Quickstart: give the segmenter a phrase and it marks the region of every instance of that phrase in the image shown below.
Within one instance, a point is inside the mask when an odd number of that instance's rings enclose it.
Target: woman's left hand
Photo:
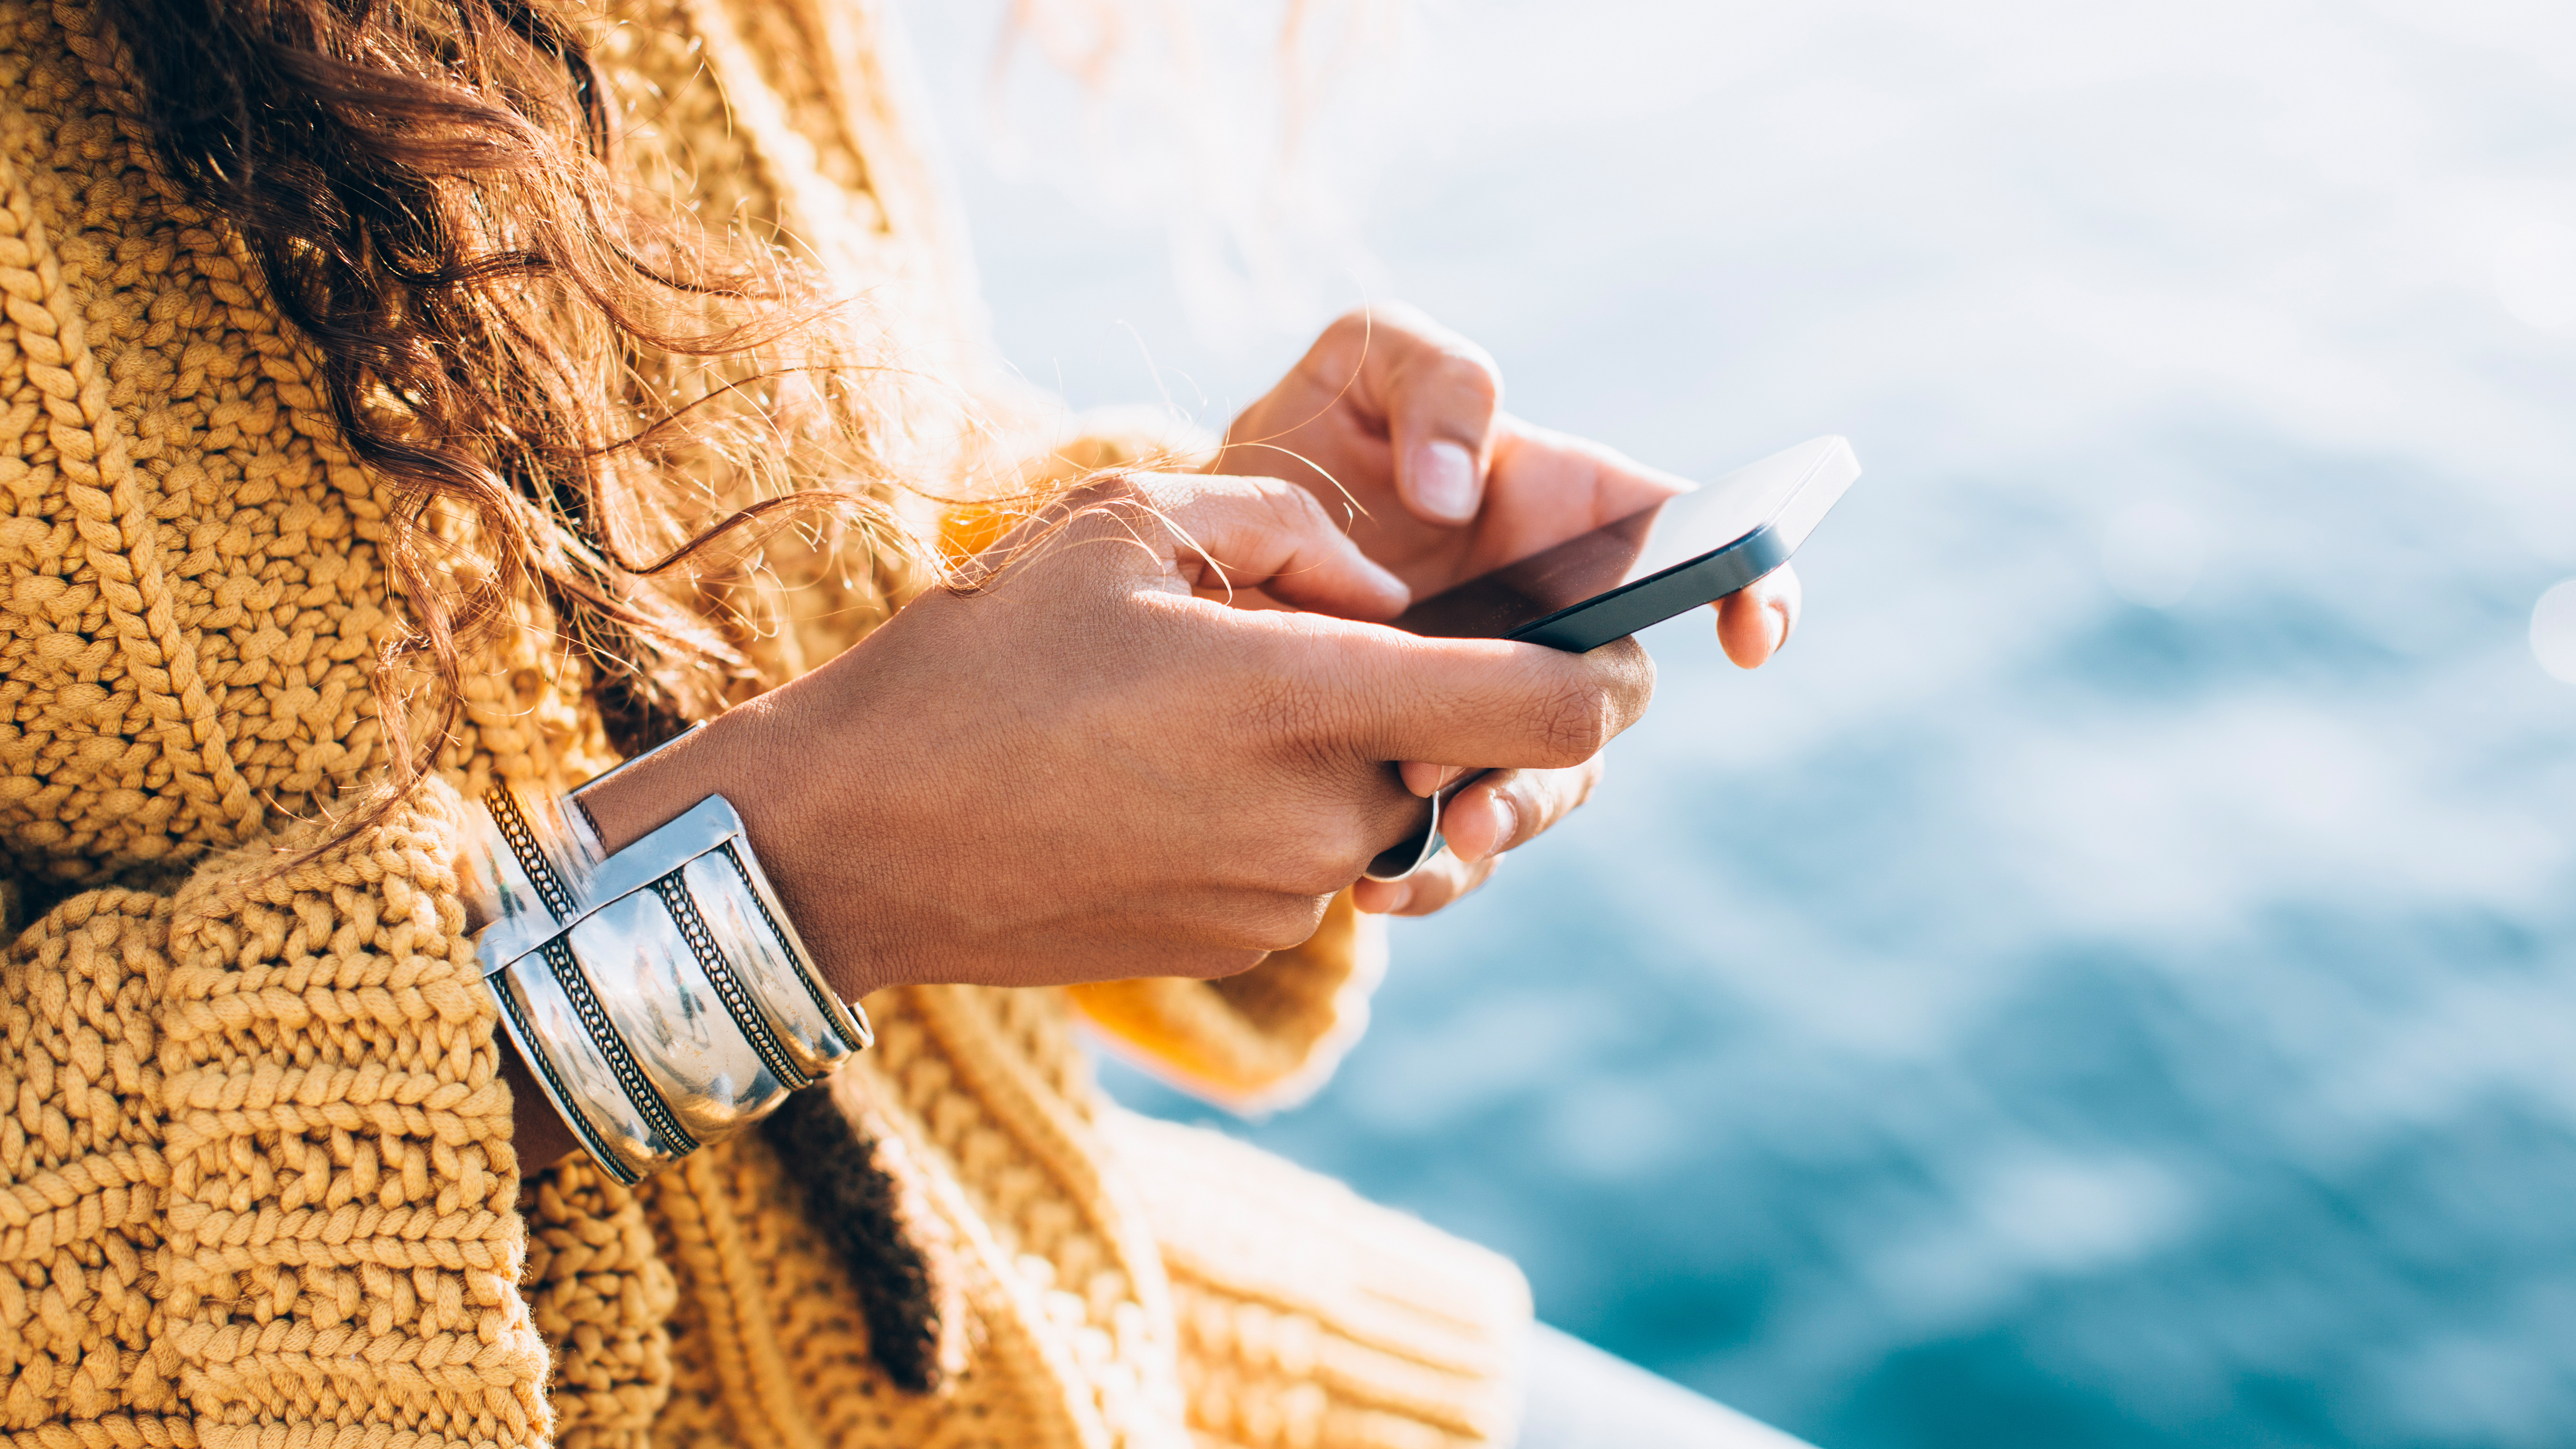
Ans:
[[[1351,313],[1331,324],[1289,374],[1234,421],[1210,472],[1284,478],[1310,490],[1347,525],[1364,553],[1396,574],[1418,599],[1643,509],[1689,485],[1598,444],[1529,424],[1501,410],[1501,375],[1487,352],[1407,306],[1381,306]],[[1451,850],[1403,882],[1360,882],[1356,897],[1362,910],[1417,915],[1434,911],[1481,884],[1504,852],[1535,836],[1587,799],[1602,770],[1597,757],[1569,770],[1496,772],[1466,788],[1443,809],[1443,830]],[[1748,670],[1768,661],[1793,630],[1801,598],[1796,574],[1786,567],[1716,605],[1718,634],[1730,659]],[[1460,771],[1409,761],[1402,772],[1412,792],[1425,797]]]

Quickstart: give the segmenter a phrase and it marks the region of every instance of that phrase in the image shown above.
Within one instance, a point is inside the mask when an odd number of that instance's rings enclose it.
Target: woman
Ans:
[[[1221,1138],[1142,1122],[1100,1101],[1067,1034],[1073,1005],[1215,1094],[1247,1099],[1310,1080],[1357,1024],[1375,952],[1358,912],[1436,910],[1589,790],[1599,746],[1642,709],[1651,671],[1632,646],[1579,657],[1375,629],[1410,597],[1651,501],[1669,481],[1498,413],[1491,365],[1431,324],[1400,314],[1338,324],[1197,475],[1122,473],[1171,441],[1090,435],[1012,467],[1016,413],[984,371],[872,9],[849,0],[664,0],[614,12],[513,0],[0,0],[0,546],[9,570],[4,800],[15,946],[0,985],[0,1413],[19,1446],[886,1444],[1479,1444],[1510,1436],[1528,1300],[1509,1265]],[[544,799],[677,736],[582,799],[609,852],[721,793],[829,989],[875,1018],[876,1047],[769,1119],[632,1186],[575,1141],[502,1028],[474,941],[497,910],[466,864],[496,785]],[[921,503],[1029,497],[1015,540],[884,624],[924,572],[894,542]],[[1507,765],[1452,810],[1452,856],[1414,881],[1350,885],[1452,765]],[[1721,614],[1730,652],[1752,665],[1784,639],[1795,598],[1786,581]],[[1248,585],[1307,612],[1226,607]],[[1000,531],[950,507],[954,539]]]

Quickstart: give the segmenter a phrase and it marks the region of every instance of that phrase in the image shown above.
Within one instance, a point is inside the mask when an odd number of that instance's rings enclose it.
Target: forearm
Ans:
[[[711,797],[722,796],[741,819],[755,861],[808,949],[839,943],[831,918],[793,863],[813,857],[807,829],[788,807],[800,792],[811,794],[832,771],[832,763],[809,752],[792,768],[772,763],[778,724],[771,700],[740,707],[582,789],[580,807],[606,853],[623,853]],[[499,1074],[511,1092],[514,1145],[523,1171],[532,1173],[558,1162],[585,1142],[545,1087],[528,1046],[504,1032],[499,1038]],[[854,1002],[882,983],[852,967],[859,953],[843,949],[816,952],[814,963],[827,987],[844,1002]],[[602,994],[625,997],[638,988],[634,962],[613,951],[584,963],[583,972]],[[468,923],[481,941],[501,903],[486,867],[468,866]],[[558,1059],[544,1078],[575,1092],[575,1110],[583,1110],[578,1082],[567,1084],[551,1075],[566,1065]],[[537,1045],[538,1054],[552,1059],[558,1048],[550,1039]],[[491,984],[506,997],[513,989],[496,977]]]
[[[888,854],[894,842],[851,838],[857,828],[845,813],[817,807],[817,801],[865,799],[885,794],[865,778],[871,763],[864,753],[806,741],[798,721],[802,696],[821,692],[822,681],[802,682],[731,711],[582,792],[582,805],[607,852],[623,850],[712,796],[723,796],[741,818],[754,854],[829,986],[846,1002],[894,984],[882,951],[868,949],[856,928],[865,902],[819,878],[818,865],[861,848]]]

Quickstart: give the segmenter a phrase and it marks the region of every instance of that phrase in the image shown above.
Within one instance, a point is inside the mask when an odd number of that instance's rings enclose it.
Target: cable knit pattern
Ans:
[[[14,1449],[929,1449],[1369,1449],[1490,1443],[1505,1433],[1502,1347],[1527,1319],[1526,1291],[1508,1266],[1235,1144],[1140,1123],[1100,1099],[1062,992],[915,987],[870,1000],[881,1043],[832,1083],[835,1102],[865,1128],[953,1302],[942,1388],[909,1396],[875,1366],[849,1269],[800,1211],[798,1182],[758,1133],[731,1140],[628,1193],[579,1156],[520,1181],[493,1027],[455,889],[460,803],[500,776],[560,788],[609,763],[561,644],[532,620],[474,663],[444,769],[374,828],[320,856],[277,868],[387,770],[370,666],[398,624],[379,550],[390,501],[336,438],[309,348],[281,322],[236,241],[157,177],[118,46],[82,0],[0,0],[0,854],[12,900],[46,905],[0,964],[0,1432]],[[943,213],[900,123],[900,80],[871,0],[644,0],[594,22],[614,94],[633,110],[637,187],[793,245],[902,329],[902,360],[956,395],[975,381]],[[1240,1097],[1312,1080],[1363,1018],[1375,941],[1345,908],[1313,942],[1223,986],[1167,981],[1086,991],[1093,1015],[1181,1074]],[[886,615],[906,576],[900,560],[801,556],[788,538],[725,606],[771,683],[831,658]],[[1147,444],[1106,434],[1061,447],[1025,479],[1146,455]]]
[[[0,835],[20,871],[83,885],[245,841],[266,821],[299,819],[384,764],[369,669],[393,626],[377,546],[387,502],[341,447],[316,391],[314,358],[278,321],[237,245],[166,194],[140,136],[117,114],[114,50],[85,6],[0,3],[0,410],[0,559],[11,579],[0,604]],[[549,775],[580,732],[570,692],[535,640],[515,640],[500,668],[471,676],[457,759],[467,774]]]
[[[544,1339],[557,1348],[549,1389],[559,1449],[648,1449],[656,1420],[669,1401],[673,1372],[669,1319],[677,1304],[677,1289],[641,1201],[581,1156],[538,1175],[527,1204],[528,1257],[522,1280],[533,1320]]]
[[[544,1349],[517,1290],[525,1233],[513,1209],[519,1179],[508,1143],[510,1096],[498,1075],[493,998],[481,988],[454,869],[463,807],[451,789],[435,783],[359,840],[277,873],[264,856],[221,863],[197,874],[172,905],[159,1056],[169,1195],[160,1295],[180,1386],[206,1449],[291,1449],[347,1431],[387,1430],[403,1449],[454,1449],[530,1441],[545,1434]]]
[[[1104,1138],[1122,1169],[1155,1187],[1145,1200],[1173,1286],[1185,1351],[1180,1358],[1202,1444],[1400,1446],[1486,1441],[1507,1433],[1515,1405],[1507,1380],[1514,1340],[1500,1329],[1528,1321],[1527,1289],[1508,1262],[1401,1214],[1363,1202],[1347,1189],[1215,1133],[1113,1112],[1103,1118]]]
[[[0,976],[0,1098],[15,1108],[0,1125],[0,1422],[18,1449],[38,1449],[48,1423],[71,1428],[83,1444],[195,1446],[196,1431],[177,1394],[178,1345],[167,1333],[160,1293],[161,1225],[172,1176],[162,1149],[163,1097],[158,1038],[167,973],[168,900],[119,890],[76,898],[22,938]]]
[[[1151,977],[1070,987],[1068,996],[1091,1021],[1156,1073],[1189,1091],[1242,1112],[1270,1110],[1299,1101],[1318,1088],[1367,1024],[1367,1002],[1385,968],[1385,942],[1380,918],[1361,914],[1346,893],[1330,906],[1314,937],[1296,950],[1276,953],[1257,970],[1214,982]]]

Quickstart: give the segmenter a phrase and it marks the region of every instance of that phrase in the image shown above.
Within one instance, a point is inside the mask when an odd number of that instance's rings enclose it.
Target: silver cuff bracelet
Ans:
[[[832,993],[776,900],[729,801],[714,795],[624,850],[604,853],[575,794],[541,799],[503,784],[487,792],[466,849],[463,889],[487,921],[476,941],[484,975],[498,998],[503,1024],[555,1108],[605,1171],[625,1185],[752,1124],[873,1041],[864,1015]]]

